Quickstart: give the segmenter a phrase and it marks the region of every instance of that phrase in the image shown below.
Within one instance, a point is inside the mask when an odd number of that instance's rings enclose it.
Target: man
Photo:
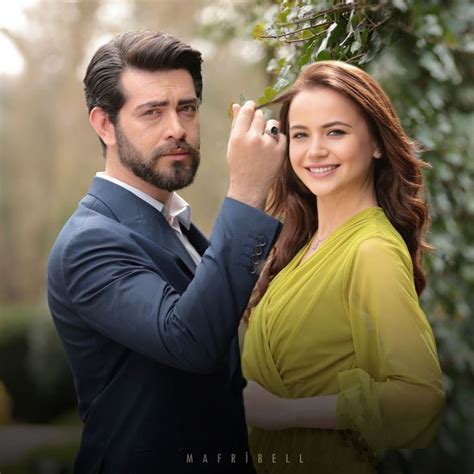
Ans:
[[[239,321],[263,263],[278,232],[280,224],[262,211],[269,189],[283,160],[285,136],[274,137],[266,130],[263,116],[250,101],[241,108],[236,104],[227,157],[230,174],[229,191],[215,223],[209,243],[191,222],[189,206],[174,191],[191,184],[199,163],[199,105],[202,95],[201,54],[169,35],[151,32],[129,32],[114,38],[98,50],[90,62],[84,80],[90,122],[101,140],[105,156],[105,172],[96,175],[88,192],[62,230],[51,252],[48,269],[48,303],[74,375],[80,414],[85,424],[80,448],[75,461],[75,474],[111,473],[254,472],[248,449],[242,398],[243,383],[236,335]]]

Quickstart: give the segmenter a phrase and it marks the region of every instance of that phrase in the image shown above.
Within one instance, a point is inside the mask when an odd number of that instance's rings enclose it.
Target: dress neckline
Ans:
[[[321,249],[326,248],[330,242],[344,231],[348,227],[372,215],[382,212],[383,214],[383,208],[379,206],[373,206],[360,210],[333,230],[321,243],[316,251],[308,257],[306,261],[302,262],[303,257],[311,244],[312,238],[303,246],[295,257],[296,263],[293,269],[299,269],[305,266],[309,262],[313,260],[314,255],[320,253]]]

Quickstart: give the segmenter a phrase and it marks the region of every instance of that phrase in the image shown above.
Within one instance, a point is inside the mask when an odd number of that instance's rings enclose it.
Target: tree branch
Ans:
[[[300,28],[291,32],[274,35],[258,36],[259,39],[280,39],[286,37],[288,37],[294,35],[303,31],[311,30],[318,27],[328,25],[334,22],[330,21],[325,21],[327,22],[320,23],[318,24]]]
[[[386,1],[382,1],[377,5],[363,5],[359,3],[347,4],[343,4],[323,10],[312,15],[286,23],[276,23],[276,26],[280,27],[284,27],[293,26],[306,22],[315,20],[320,17],[340,12],[351,11],[349,10],[359,11],[367,9],[373,12],[378,11],[387,6],[388,2]]]
[[[287,23],[277,23],[276,26],[283,27],[287,26],[291,26],[303,23],[309,21],[315,20],[320,17],[334,13],[342,11],[357,10],[363,9],[368,7],[365,6],[361,6],[355,3],[353,4],[345,4],[336,6],[316,13],[310,16],[292,21]]]

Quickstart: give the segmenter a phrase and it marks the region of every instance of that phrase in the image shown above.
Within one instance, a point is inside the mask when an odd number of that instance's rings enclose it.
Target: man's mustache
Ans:
[[[199,149],[195,147],[189,143],[185,140],[175,140],[163,145],[162,145],[155,149],[152,160],[155,162],[159,160],[160,157],[171,154],[176,153],[189,153],[193,158],[200,155]]]

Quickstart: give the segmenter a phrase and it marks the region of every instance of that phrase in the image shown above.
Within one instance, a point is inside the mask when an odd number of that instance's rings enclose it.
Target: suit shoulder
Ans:
[[[84,206],[82,200],[74,214],[68,220],[59,233],[50,253],[50,260],[62,256],[66,250],[72,247],[92,245],[109,241],[115,242],[121,238],[125,238],[126,228],[123,224],[112,218],[99,212],[92,207]]]

